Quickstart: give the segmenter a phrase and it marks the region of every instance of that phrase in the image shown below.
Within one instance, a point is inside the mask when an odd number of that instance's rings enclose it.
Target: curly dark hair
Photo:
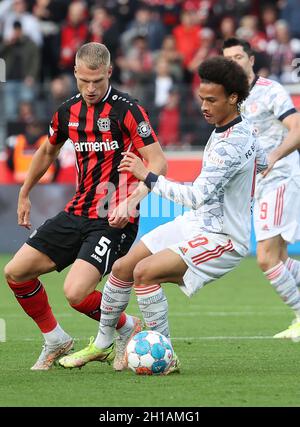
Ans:
[[[223,86],[225,91],[228,96],[234,93],[238,94],[238,99],[237,103],[238,105],[248,97],[249,93],[249,85],[247,76],[242,67],[232,60],[230,60],[221,56],[215,56],[217,57],[210,58],[204,61],[200,66],[198,72],[202,82],[219,84]]]

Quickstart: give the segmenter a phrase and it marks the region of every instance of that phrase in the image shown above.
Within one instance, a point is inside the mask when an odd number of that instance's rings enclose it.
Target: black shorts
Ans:
[[[59,272],[71,264],[77,259],[83,259],[96,267],[100,272],[102,276],[110,272],[114,261],[123,256],[128,252],[136,237],[138,229],[138,225],[129,223],[122,229],[110,227],[106,218],[92,219],[67,213],[63,211],[54,217],[49,219],[30,235],[26,243],[41,252],[47,255],[56,265],[56,270]]]

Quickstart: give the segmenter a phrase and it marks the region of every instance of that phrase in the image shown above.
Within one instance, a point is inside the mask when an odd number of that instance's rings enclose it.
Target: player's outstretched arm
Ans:
[[[29,194],[31,190],[34,186],[46,172],[52,163],[57,157],[60,150],[62,144],[58,145],[52,145],[48,140],[42,145],[41,145],[34,155],[28,172],[23,185],[22,186],[19,193],[17,214],[18,216],[18,223],[19,225],[29,229],[31,227],[30,218],[31,202],[30,204]]]
[[[286,137],[280,145],[275,149],[269,153],[268,158],[268,168],[261,175],[266,176],[272,169],[275,163],[282,158],[286,156],[295,150],[300,148],[300,113],[294,113],[284,118],[282,122],[289,131]]]
[[[125,156],[120,165],[119,170],[125,172],[131,172],[135,177],[144,182],[149,189],[153,189],[155,193],[163,197],[184,205],[188,207],[196,208],[197,202],[202,198],[198,186],[186,185],[172,182],[157,174],[153,173],[150,168],[147,168],[139,158],[131,152],[129,156]]]
[[[146,168],[140,159],[132,153],[121,162],[120,166],[120,170],[133,173],[137,178],[145,182],[146,186],[160,196],[193,209],[198,209],[210,199],[212,194],[221,191],[234,174],[239,170],[241,163],[241,158],[233,144],[231,148],[227,145],[227,151],[231,151],[230,153],[225,151],[226,155],[226,162],[223,162],[221,168],[221,157],[219,163],[216,164],[207,159],[206,166],[203,166],[201,173],[191,186],[189,185],[173,182],[160,175],[156,174],[151,171],[150,167]],[[214,152],[212,158],[217,159],[218,153]]]

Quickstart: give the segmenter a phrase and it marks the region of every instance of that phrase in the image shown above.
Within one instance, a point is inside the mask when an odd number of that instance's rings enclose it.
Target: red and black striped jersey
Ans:
[[[117,169],[122,159],[121,152],[130,151],[141,157],[138,150],[150,144],[158,142],[157,137],[149,121],[148,115],[143,108],[127,94],[110,87],[103,99],[93,106],[88,107],[80,93],[62,104],[54,115],[49,130],[49,140],[52,145],[61,144],[68,140],[74,145],[76,156],[76,163],[78,175],[77,189],[73,199],[65,206],[65,211],[72,214],[93,218],[106,217],[119,202],[130,195],[139,181],[130,173],[119,173]]]

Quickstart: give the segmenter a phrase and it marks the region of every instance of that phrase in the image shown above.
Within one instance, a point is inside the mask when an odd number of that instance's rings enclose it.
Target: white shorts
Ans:
[[[225,235],[204,232],[196,236],[189,221],[183,216],[179,216],[175,220],[160,226],[140,238],[150,251],[154,254],[168,248],[172,250],[180,256],[186,264],[188,268],[183,278],[184,285],[179,287],[189,297],[193,295],[206,284],[219,278],[230,271],[237,266],[243,257],[235,251],[229,237]]]
[[[300,240],[300,190],[296,183],[292,180],[288,180],[275,188],[266,194],[263,194],[256,199],[254,209],[254,225],[257,242],[258,241],[266,240],[276,236],[281,235],[284,240],[289,243],[293,243],[297,240]]]

